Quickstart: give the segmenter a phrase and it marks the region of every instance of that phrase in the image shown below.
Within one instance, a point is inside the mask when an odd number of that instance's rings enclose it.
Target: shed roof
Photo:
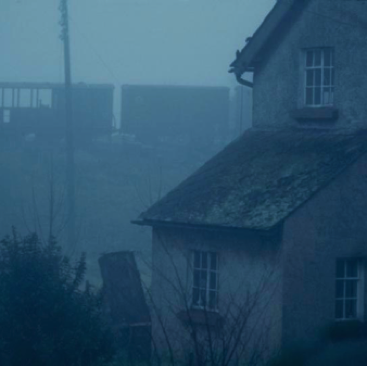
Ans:
[[[359,158],[367,149],[367,131],[343,132],[333,132],[329,130],[282,130],[266,131],[250,129],[204,165],[196,172],[140,216],[136,223],[146,225],[175,224],[258,230],[270,230],[279,224],[323,187]]]
[[[99,258],[99,262],[103,283],[103,287],[104,301],[106,308],[114,327],[121,327],[135,325],[150,325],[150,316],[147,304],[145,298],[139,273],[133,252],[121,251],[122,252],[108,253],[103,255]]]

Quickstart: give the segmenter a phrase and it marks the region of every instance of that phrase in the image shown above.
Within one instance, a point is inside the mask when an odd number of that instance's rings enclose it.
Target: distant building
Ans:
[[[229,87],[214,87],[171,85],[123,85],[121,95],[121,128],[124,133],[134,135],[136,139],[145,143],[173,142],[177,144],[184,144],[198,148],[220,143],[222,147],[228,142],[231,133],[229,123]]]
[[[138,218],[137,224],[153,226],[153,264],[152,295],[160,317],[153,317],[153,336],[162,351],[170,349],[189,358],[221,359],[235,361],[251,357],[266,359],[280,351],[301,343],[305,346],[314,343],[321,331],[337,322],[366,320],[367,192],[367,74],[365,64],[367,53],[366,33],[367,7],[364,1],[326,0],[278,0],[270,13],[230,67],[241,84],[246,72],[253,72],[253,127],[246,132]]]
[[[0,138],[9,139],[23,137],[32,134],[40,141],[47,141],[52,142],[64,138],[65,132],[65,90],[63,84],[51,83],[27,83],[1,82],[0,87]],[[73,115],[74,135],[77,141],[88,140],[97,136],[110,134],[113,126],[113,96],[114,86],[107,84],[87,84],[82,83],[73,85]]]

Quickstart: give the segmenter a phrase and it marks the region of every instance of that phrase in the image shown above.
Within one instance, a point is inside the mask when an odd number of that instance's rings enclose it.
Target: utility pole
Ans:
[[[66,162],[67,206],[67,237],[69,249],[73,250],[75,246],[76,242],[75,217],[75,175],[73,123],[72,89],[71,72],[70,47],[69,21],[68,8],[68,0],[60,0],[60,5],[61,19],[60,24],[62,29],[61,34],[61,39],[64,45],[64,58],[65,88],[65,130],[66,152]]]

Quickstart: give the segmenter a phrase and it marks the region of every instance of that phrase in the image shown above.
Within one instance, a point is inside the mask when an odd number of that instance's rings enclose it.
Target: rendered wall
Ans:
[[[254,82],[254,127],[261,127],[309,126],[349,128],[350,127],[367,126],[367,104],[364,99],[367,94],[367,75],[365,61],[367,57],[367,45],[366,41],[367,23],[367,3],[363,1],[325,0],[311,0],[299,17],[294,13],[292,24],[283,24],[284,32],[279,33],[272,47],[268,48],[267,55],[263,57],[263,61],[255,67]],[[304,90],[303,49],[319,47],[333,47],[335,54],[335,85],[334,106],[339,110],[339,119],[335,122],[308,122],[301,124],[291,117],[291,112],[304,106]]]
[[[284,257],[283,316],[283,344],[287,346],[293,343],[302,344],[316,340],[324,329],[335,322],[335,289],[336,259],[341,258],[366,258],[367,251],[367,157],[365,156],[346,170],[335,180],[331,184],[320,191],[309,201],[285,222],[283,240]],[[364,301],[364,317],[360,320],[365,320],[367,314],[366,301]],[[366,300],[366,287],[363,285],[363,295]],[[367,273],[364,269],[364,278]]]
[[[177,355],[186,358],[195,353],[192,349],[193,344],[190,338],[191,325],[180,320],[179,313],[187,310],[183,294],[187,295],[187,307],[191,308],[190,298],[191,294],[192,268],[190,262],[190,254],[194,250],[218,252],[219,270],[219,288],[218,313],[224,325],[220,332],[212,337],[225,337],[230,344],[230,334],[236,332],[243,323],[243,332],[241,336],[247,344],[247,353],[260,352],[263,357],[279,348],[281,311],[280,302],[281,289],[278,244],[274,239],[262,239],[254,235],[250,236],[233,231],[210,231],[206,230],[155,228],[153,234],[153,267],[152,290],[154,306],[157,311],[153,316],[153,336],[160,349],[167,352],[167,342],[165,338],[164,331],[168,334],[171,345]],[[208,334],[206,325],[197,325],[198,339],[204,339]],[[241,310],[243,315],[238,315]]]

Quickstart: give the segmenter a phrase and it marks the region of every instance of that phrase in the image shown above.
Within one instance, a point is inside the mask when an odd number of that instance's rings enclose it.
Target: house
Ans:
[[[278,0],[268,16],[231,65],[231,70],[241,84],[251,85],[246,79],[246,73],[253,73],[253,127],[205,164],[200,169],[140,216],[136,223],[153,227],[153,262],[152,295],[156,309],[152,334],[173,354],[175,350],[189,357],[229,361],[246,357],[266,359],[280,350],[299,344],[312,344],[323,330],[338,321],[366,320],[367,194],[367,75],[365,64],[367,57],[367,2],[348,0]]]

